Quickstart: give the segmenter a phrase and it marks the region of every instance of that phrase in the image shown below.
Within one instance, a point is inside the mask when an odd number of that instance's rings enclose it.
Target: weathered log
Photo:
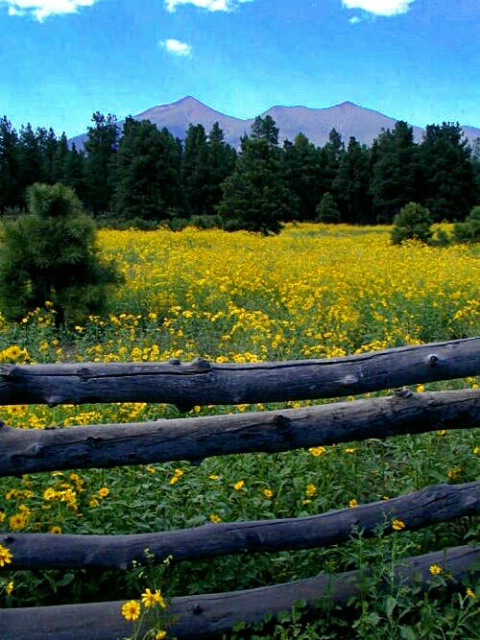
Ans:
[[[40,430],[0,427],[0,476],[16,475],[35,472],[79,468],[109,467],[181,460],[199,461],[210,456],[252,452],[276,452],[371,438],[382,438],[409,433],[421,433],[438,429],[453,429],[478,427],[480,423],[480,390],[467,389],[432,393],[414,393],[408,390],[389,397],[326,404],[313,407],[278,411],[164,420],[143,423],[77,426]]]
[[[461,517],[480,515],[480,481],[457,485],[436,485],[396,498],[329,512],[315,516],[257,521],[210,524],[190,529],[144,534],[118,535],[60,535],[25,533],[0,533],[0,544],[7,546],[14,556],[10,569],[73,569],[93,567],[128,569],[134,562],[141,564],[146,561],[145,550],[149,548],[149,561],[160,562],[172,555],[176,561],[207,558],[230,554],[292,550],[325,547],[347,541],[357,526],[365,537],[377,534],[379,526],[387,534],[392,533],[392,520],[396,519],[404,522],[406,530],[412,530]]]
[[[164,363],[97,363],[26,365],[1,365],[0,370],[0,405],[30,403],[55,405],[106,402],[148,402],[171,403],[184,408],[196,405],[258,403],[346,396],[412,384],[480,375],[480,337],[418,346],[410,346],[334,359],[238,364],[217,364],[198,359],[186,365],[174,359]]]
[[[168,614],[175,620],[169,630],[169,634],[180,639],[216,638],[228,632],[240,621],[250,624],[261,622],[267,614],[276,615],[283,611],[289,611],[297,600],[304,600],[310,613],[314,613],[327,601],[338,606],[345,606],[351,598],[359,595],[364,574],[359,571],[351,571],[343,574],[333,575],[322,573],[315,577],[267,587],[231,592],[173,598],[168,608]],[[133,625],[121,617],[121,602],[112,602],[0,610],[0,637],[4,640],[88,640],[115,640],[132,634]],[[410,583],[425,590],[432,584],[431,565],[436,564],[449,576],[448,581],[452,588],[469,579],[473,573],[479,574],[480,550],[469,546],[462,546],[402,560],[395,569],[396,577],[404,583]]]

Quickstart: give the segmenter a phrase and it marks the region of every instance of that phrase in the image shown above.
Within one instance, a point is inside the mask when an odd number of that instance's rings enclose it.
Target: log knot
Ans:
[[[193,614],[196,615],[201,615],[199,614],[203,613],[203,609],[200,604],[197,603],[193,605],[192,610]]]
[[[212,367],[211,363],[205,359],[201,358],[196,358],[189,364],[189,371],[197,373],[205,373],[211,371]]]
[[[427,363],[429,367],[437,367],[441,365],[442,363],[442,358],[436,354],[430,354],[427,359]]]
[[[413,393],[410,388],[402,387],[404,388],[395,389],[394,392],[394,396],[398,398],[405,399],[410,397],[414,394]]]

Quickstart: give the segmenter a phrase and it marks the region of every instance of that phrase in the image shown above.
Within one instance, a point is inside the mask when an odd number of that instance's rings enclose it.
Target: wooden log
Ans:
[[[142,565],[146,560],[145,549],[149,549],[151,560],[158,563],[172,555],[175,560],[202,559],[224,555],[315,548],[339,544],[348,540],[354,527],[359,527],[365,537],[373,536],[381,526],[386,534],[392,533],[392,520],[396,519],[404,522],[406,530],[412,530],[461,517],[480,515],[480,481],[457,485],[435,485],[400,497],[307,517],[211,524],[189,529],[147,534],[115,535],[61,535],[26,533],[0,533],[0,542],[14,554],[10,569],[75,569],[92,567],[128,569],[135,562]]]
[[[359,595],[364,573],[357,570],[338,575],[322,573],[315,577],[272,586],[240,591],[173,598],[168,608],[168,614],[176,620],[168,630],[170,635],[180,640],[214,638],[231,631],[235,624],[240,621],[250,624],[261,622],[267,614],[276,615],[283,611],[289,611],[297,600],[304,600],[311,614],[327,601],[338,606],[346,606],[350,599]],[[132,635],[133,625],[121,617],[121,601],[100,603],[9,609],[0,609],[0,637],[4,640],[113,640]],[[451,588],[469,579],[474,572],[478,575],[480,559],[480,550],[469,546],[463,546],[405,559],[395,568],[396,577],[404,583],[414,584],[424,590],[431,585],[430,565],[436,564],[449,576],[448,581]]]
[[[0,405],[30,403],[55,405],[108,402],[148,402],[171,403],[183,408],[190,408],[196,405],[258,403],[346,396],[406,385],[480,375],[480,337],[466,339],[416,346],[410,346],[334,359],[238,364],[210,363],[200,358],[186,365],[175,359],[162,363],[95,363],[28,365],[1,365],[0,370]]]
[[[40,430],[0,427],[0,476],[17,475],[42,471],[132,465],[179,460],[198,462],[210,456],[252,452],[276,452],[371,438],[382,438],[409,433],[421,433],[433,430],[479,427],[480,423],[480,390],[467,389],[432,393],[414,393],[408,390],[386,397],[328,404],[306,408],[267,412],[256,412],[231,415],[163,420],[143,423],[77,426]]]

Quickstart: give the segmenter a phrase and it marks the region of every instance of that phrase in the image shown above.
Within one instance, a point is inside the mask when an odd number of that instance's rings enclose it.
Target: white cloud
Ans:
[[[169,39],[160,42],[161,46],[162,46],[170,53],[174,55],[181,56],[190,56],[192,52],[192,47],[186,43],[180,41],[176,39]]]
[[[36,19],[41,22],[46,18],[53,15],[62,15],[76,12],[79,7],[85,7],[92,6],[99,0],[0,0],[0,7],[8,7],[8,13],[12,16],[32,16]]]
[[[405,13],[409,10],[409,5],[416,0],[342,0],[342,5],[349,9],[360,9],[377,15],[390,16]]]
[[[171,12],[175,11],[177,6],[191,4],[197,7],[205,9],[209,11],[232,11],[239,4],[252,1],[254,0],[165,0],[165,4],[168,11]]]

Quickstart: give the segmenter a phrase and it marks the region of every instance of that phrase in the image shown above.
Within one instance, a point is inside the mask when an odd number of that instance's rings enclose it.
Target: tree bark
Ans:
[[[252,452],[275,452],[373,438],[379,438],[444,429],[474,428],[480,426],[480,390],[466,390],[427,393],[414,393],[406,389],[389,397],[333,403],[306,408],[277,411],[163,420],[143,423],[76,426],[40,430],[11,428],[0,425],[0,477],[43,471],[88,468],[108,468],[116,466],[156,463],[179,460],[198,462],[210,456]]]
[[[309,613],[314,615],[325,602],[335,606],[346,606],[351,598],[359,596],[365,571],[358,570],[336,575],[321,573],[315,577],[277,585],[241,591],[172,598],[166,613],[175,620],[168,630],[170,635],[180,640],[214,638],[230,631],[238,621],[252,624],[261,622],[267,614],[276,615],[283,611],[289,611],[297,600],[305,601]],[[114,640],[132,635],[133,625],[122,618],[121,611],[122,601],[112,602],[0,610],[0,637],[4,640]],[[458,584],[469,579],[474,572],[478,575],[480,559],[480,550],[469,546],[462,546],[424,555],[404,559],[395,568],[395,577],[403,583],[414,584],[425,591],[432,584],[431,565],[437,565],[450,577],[448,581],[451,588],[459,588]]]
[[[391,499],[307,517],[211,524],[189,529],[147,534],[113,535],[86,535],[18,533],[0,533],[0,542],[12,552],[13,560],[9,569],[76,569],[89,567],[129,569],[134,561],[140,564],[146,563],[145,548],[153,554],[155,563],[160,563],[171,555],[177,561],[208,558],[224,555],[326,547],[348,541],[354,527],[358,527],[366,538],[375,535],[380,527],[385,535],[393,532],[392,521],[396,519],[404,523],[406,530],[413,530],[461,517],[480,515],[480,481],[458,485],[437,485]]]
[[[175,359],[162,363],[97,363],[26,365],[1,365],[0,370],[0,404],[70,404],[120,402],[153,402],[174,404],[185,410],[196,405],[221,404],[246,404],[349,396],[404,385],[474,376],[480,374],[480,337],[467,339],[416,346],[409,346],[341,358],[241,364],[217,364],[198,359],[186,365]]]

